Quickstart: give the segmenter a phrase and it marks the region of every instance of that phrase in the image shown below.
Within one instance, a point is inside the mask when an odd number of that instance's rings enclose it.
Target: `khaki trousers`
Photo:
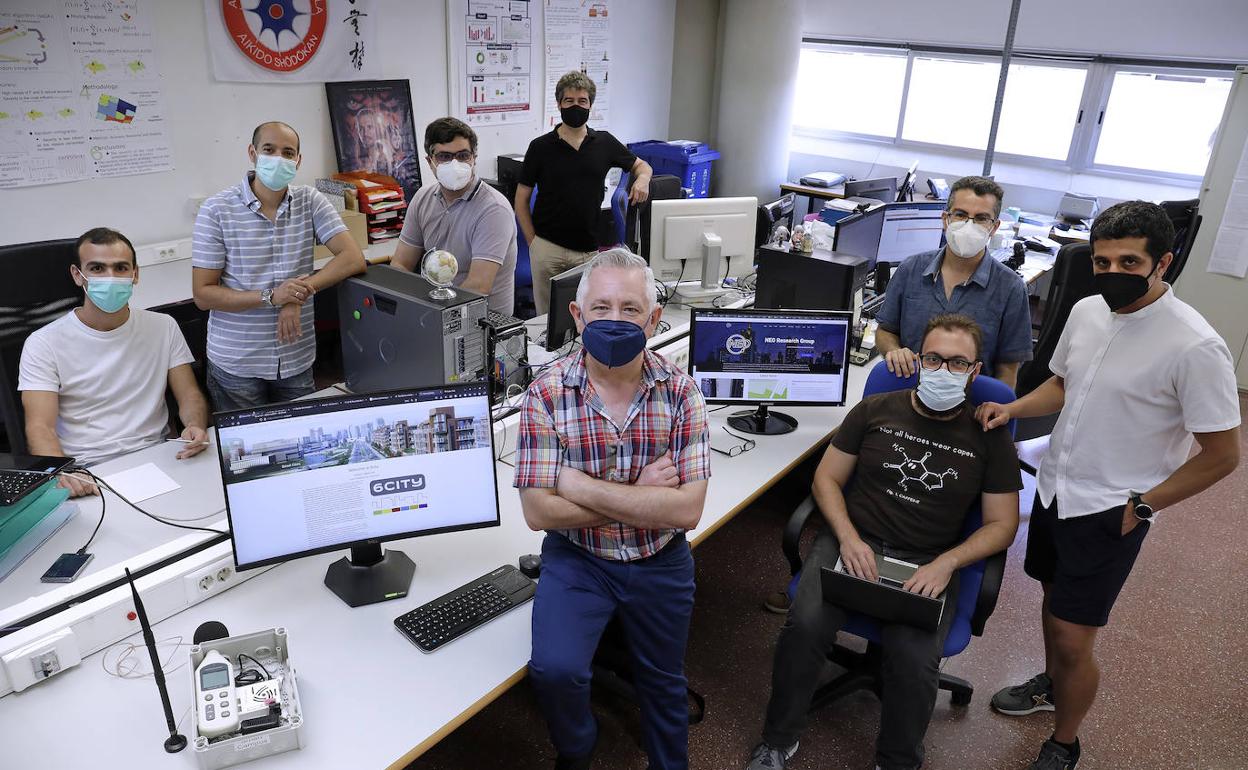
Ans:
[[[584,263],[594,256],[596,252],[582,252],[562,247],[537,235],[529,247],[530,263],[532,272],[534,297],[537,315],[549,313],[550,291],[550,278]]]

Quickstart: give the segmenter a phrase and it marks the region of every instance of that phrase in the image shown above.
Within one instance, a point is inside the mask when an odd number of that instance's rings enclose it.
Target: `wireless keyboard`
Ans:
[[[500,615],[519,606],[533,597],[536,590],[536,583],[523,575],[515,566],[504,565],[466,584],[395,619],[394,624],[398,630],[424,652],[431,652]]]

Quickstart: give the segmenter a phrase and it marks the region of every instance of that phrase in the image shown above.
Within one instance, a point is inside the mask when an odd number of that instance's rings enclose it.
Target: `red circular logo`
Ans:
[[[295,71],[309,62],[322,44],[327,22],[326,0],[308,0],[309,11],[300,11],[295,6],[295,0],[221,0],[223,21],[231,38],[240,51],[252,62],[266,69],[277,72]],[[306,17],[306,30],[300,34],[295,27],[305,28],[302,18]],[[266,33],[271,33],[272,46],[261,40],[270,38]],[[259,33],[254,31],[254,24],[259,24]],[[246,7],[255,1],[254,7]]]

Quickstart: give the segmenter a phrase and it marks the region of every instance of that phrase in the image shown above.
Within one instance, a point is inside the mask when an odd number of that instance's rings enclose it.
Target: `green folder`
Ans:
[[[15,546],[37,525],[69,497],[69,490],[58,485],[57,479],[50,479],[41,487],[11,506],[0,507],[0,560],[4,559]]]

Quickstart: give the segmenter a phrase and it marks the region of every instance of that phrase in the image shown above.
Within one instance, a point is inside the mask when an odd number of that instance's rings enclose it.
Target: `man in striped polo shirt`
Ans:
[[[327,199],[311,186],[290,186],[301,159],[298,134],[282,122],[268,122],[256,127],[247,153],[256,170],[248,172],[243,181],[209,198],[200,209],[193,231],[193,295],[198,308],[210,310],[207,346],[209,393],[217,410],[238,409],[297,398],[314,392],[312,366],[315,356],[312,295],[366,269],[364,255]],[[335,254],[326,266],[313,275],[313,234]]]

